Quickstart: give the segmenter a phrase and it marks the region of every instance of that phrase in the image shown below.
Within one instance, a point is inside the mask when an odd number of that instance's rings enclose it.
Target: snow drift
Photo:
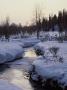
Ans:
[[[42,51],[43,51],[44,55],[44,57],[41,57],[39,60],[39,58],[35,61],[33,63],[33,67],[34,67],[31,74],[32,79],[36,81],[40,78],[38,78],[39,76],[44,80],[51,79],[57,81],[59,85],[59,86],[66,87],[67,85],[67,43],[66,42],[62,43],[59,43],[55,41],[49,41],[45,42],[41,43],[43,42],[41,42],[34,46],[36,47],[34,47],[36,50],[39,49]],[[53,47],[58,47],[59,49],[59,51],[57,53],[57,57],[54,57],[50,51],[48,50]],[[56,58],[58,57],[62,57],[63,58],[63,62],[60,62],[56,60],[54,62],[54,58],[58,59]]]
[[[23,49],[20,45],[16,43],[9,42],[5,43],[7,42],[0,42],[0,64],[1,64],[7,61],[11,61],[18,58],[22,57],[23,51]]]

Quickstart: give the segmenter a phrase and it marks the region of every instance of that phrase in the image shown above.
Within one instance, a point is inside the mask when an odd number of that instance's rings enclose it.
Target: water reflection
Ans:
[[[13,70],[12,71],[14,75],[14,76],[11,81],[11,83],[16,84],[14,85],[18,85],[17,86],[22,88],[22,86],[24,90],[32,90],[32,88],[28,80],[29,79],[25,79],[24,74],[21,70],[15,70],[17,69]]]
[[[19,87],[24,90],[33,90],[33,89],[30,84],[28,79],[26,77],[25,79],[24,71],[17,69],[9,68],[11,69],[9,69],[2,74],[0,74],[0,78],[4,80],[7,80],[11,83]]]
[[[32,58],[36,58],[37,56],[35,52],[32,48],[30,48],[26,50],[24,54],[24,57]]]

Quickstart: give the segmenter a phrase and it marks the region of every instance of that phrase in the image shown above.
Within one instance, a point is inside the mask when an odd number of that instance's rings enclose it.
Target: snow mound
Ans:
[[[11,39],[12,42],[16,43],[25,48],[28,47],[30,47],[34,45],[39,42],[41,41],[34,37],[28,37],[28,38],[16,39]]]
[[[34,48],[35,50],[39,50],[38,49],[42,51],[43,51],[44,55],[44,56],[49,57],[47,56],[52,56],[52,53],[48,50],[53,47],[57,47],[59,49],[57,53],[59,57],[60,55],[62,57],[64,61],[67,61],[67,43],[63,42],[65,43],[59,43],[56,41],[48,41],[46,42],[41,42],[35,45]]]
[[[11,61],[18,58],[22,57],[23,52],[23,48],[18,44],[17,43],[7,42],[8,43],[4,42],[1,42],[0,45],[0,64],[6,62],[7,61]]]
[[[60,85],[67,86],[67,63],[66,62],[64,63],[52,63],[54,62],[49,63],[45,63],[44,59],[43,61],[41,60],[36,60],[36,62],[35,60],[33,64],[35,67],[35,73],[36,71],[37,75],[39,75],[44,79],[49,79],[50,78],[54,80],[57,80]]]
[[[67,43],[59,43],[56,41],[48,41],[46,42],[41,43],[43,42],[41,42],[36,45],[35,48],[43,50],[44,52],[45,57],[43,59],[43,57],[39,59],[37,59],[37,60],[33,62],[34,69],[35,75],[34,74],[34,73],[33,73],[32,78],[33,79],[34,77],[34,80],[36,75],[36,77],[41,76],[42,78],[47,80],[48,79],[57,80],[58,82],[61,86],[67,86]],[[55,57],[50,54],[49,49],[49,48],[53,48],[51,47],[58,47],[59,49],[59,51],[57,53],[58,56],[62,58],[63,58],[63,62],[58,61],[54,61],[54,60]],[[52,61],[49,59],[53,59]],[[33,69],[32,71],[33,72]]]

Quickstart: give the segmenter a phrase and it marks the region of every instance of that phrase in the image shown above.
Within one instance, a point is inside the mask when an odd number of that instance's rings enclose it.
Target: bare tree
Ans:
[[[37,35],[37,39],[39,39],[39,35],[41,30],[41,12],[40,8],[36,8],[35,13],[35,19],[36,27]]]

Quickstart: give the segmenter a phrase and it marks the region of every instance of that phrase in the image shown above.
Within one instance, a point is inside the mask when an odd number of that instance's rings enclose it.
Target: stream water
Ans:
[[[13,62],[10,62],[5,65],[1,65],[0,68],[0,79],[2,80],[6,80],[10,83],[14,84],[15,85],[24,90],[40,90],[38,89],[34,89],[34,87],[30,81],[29,82],[28,72],[27,72],[30,67],[31,67],[31,63],[33,62],[34,59],[35,61],[36,55],[33,49],[31,48],[28,49],[25,49],[25,53],[23,59],[18,60]]]

